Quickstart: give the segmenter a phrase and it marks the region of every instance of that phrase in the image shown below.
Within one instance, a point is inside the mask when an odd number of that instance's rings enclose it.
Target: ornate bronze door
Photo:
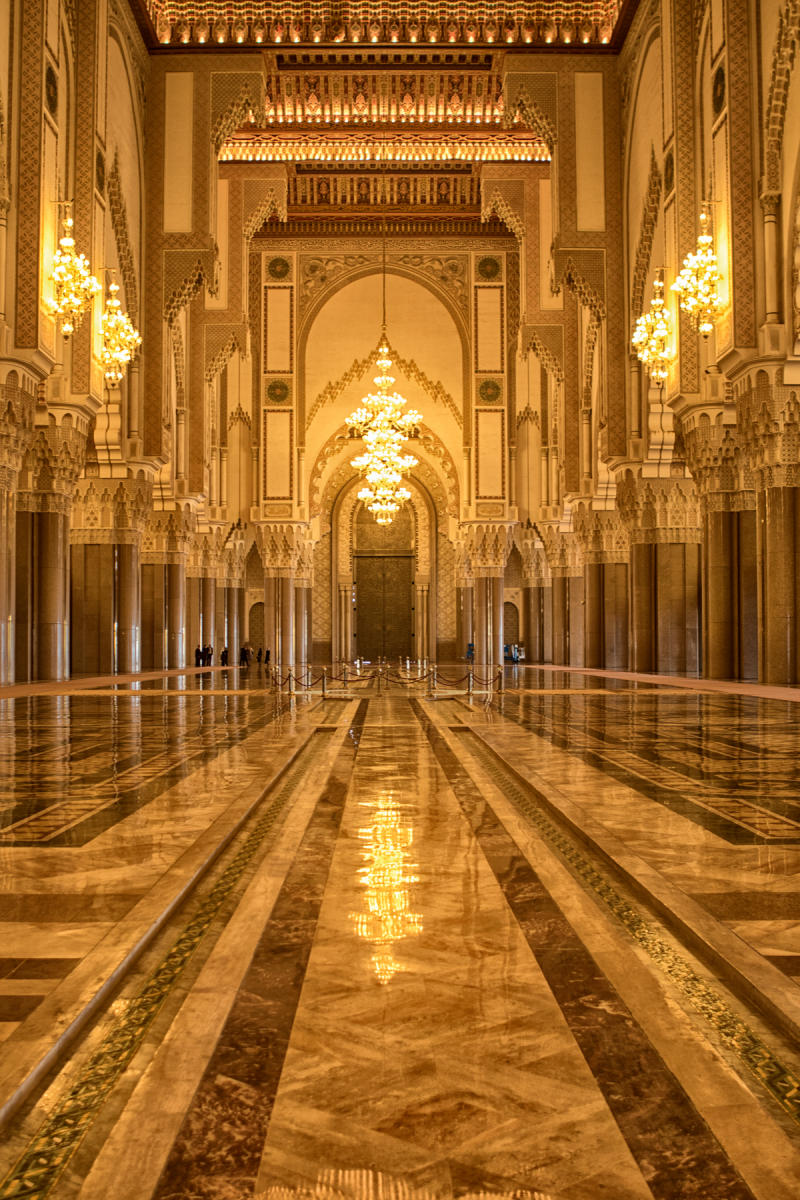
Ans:
[[[383,656],[389,659],[413,655],[412,584],[413,556],[356,555],[356,644],[358,656],[373,661]]]

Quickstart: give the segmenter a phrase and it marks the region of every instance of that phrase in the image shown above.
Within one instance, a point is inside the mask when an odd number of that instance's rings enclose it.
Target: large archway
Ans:
[[[355,591],[354,639],[356,654],[366,660],[392,659],[416,656],[414,621],[414,525],[412,512],[406,504],[389,526],[380,526],[363,504],[358,504],[353,525],[353,568]]]

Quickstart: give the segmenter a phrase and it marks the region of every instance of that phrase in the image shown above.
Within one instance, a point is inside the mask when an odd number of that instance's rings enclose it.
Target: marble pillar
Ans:
[[[656,669],[659,673],[696,675],[700,673],[700,545],[693,543],[678,542],[674,543],[660,543],[655,546],[656,638]]]
[[[121,673],[138,672],[141,668],[141,588],[139,547],[133,544],[121,543],[116,546],[116,577],[118,585],[116,599],[116,670]]]
[[[491,652],[489,614],[490,592],[490,582],[486,577],[480,576],[474,580],[474,629],[475,665],[485,668],[491,663]]]
[[[604,667],[603,578],[603,564],[591,562],[584,565],[584,607],[585,611],[584,642],[585,666],[599,668]]]
[[[69,659],[69,521],[66,511],[18,512],[16,526],[15,635],[16,681],[67,679]]]
[[[584,645],[584,666],[609,669],[628,669],[628,568],[626,563],[588,563],[584,569],[584,610],[585,614]],[[572,656],[570,662],[577,666]]]
[[[214,639],[216,635],[216,580],[212,577],[205,576],[200,580],[201,606],[201,646],[205,648],[210,645],[214,654],[213,662],[218,662],[219,647],[215,644]]]
[[[568,593],[568,579],[564,576],[553,575],[552,583],[552,663],[567,665],[569,661],[569,616]]]
[[[15,676],[14,618],[15,614],[16,504],[13,488],[15,477],[4,468],[0,468],[0,684],[13,683]]]
[[[760,583],[761,618],[761,643],[759,653],[759,680],[768,684],[793,684],[800,681],[800,526],[800,487],[770,487],[757,493],[758,568]]]
[[[544,614],[543,593],[545,589],[541,586],[536,584],[531,585],[526,583],[523,589],[523,606],[524,642],[526,661],[530,663],[537,663],[544,662]]]
[[[163,669],[167,666],[166,626],[166,564],[145,562],[141,568],[141,663],[143,671]]]
[[[606,669],[628,670],[629,666],[629,569],[627,563],[603,563],[603,570],[603,664]]]
[[[456,587],[456,656],[462,658],[466,656],[467,648],[470,643],[474,643],[473,616],[474,597],[472,585]]]
[[[279,621],[280,607],[280,580],[273,576],[266,576],[264,580],[264,649],[270,651],[270,666],[280,666],[280,625]]]
[[[568,577],[568,614],[569,632],[568,661],[571,666],[585,666],[585,622],[584,577],[581,575]]]
[[[167,665],[170,669],[186,667],[187,659],[186,632],[186,583],[184,563],[173,562],[166,565],[166,612],[167,624],[166,631]]]
[[[305,669],[309,661],[308,616],[310,605],[310,589],[303,583],[295,586],[295,641],[294,658],[298,671]]]
[[[234,665],[238,662],[239,653],[241,645],[243,622],[241,622],[240,614],[244,606],[244,589],[233,586],[225,587],[227,620],[227,643],[229,655],[229,664]]]
[[[280,603],[280,663],[282,670],[294,669],[295,664],[295,591],[294,578],[290,576],[285,576],[278,579]]]
[[[228,627],[229,623],[226,604],[227,592],[225,585],[215,581],[215,614],[214,637],[213,643],[215,652],[214,663],[219,664],[222,651],[227,645],[230,655],[230,645],[228,639]]]
[[[649,673],[655,670],[655,578],[654,574],[655,546],[650,543],[632,543],[630,551],[631,583],[630,598],[630,647],[630,669],[637,672]]]
[[[490,633],[489,640],[491,656],[491,661],[494,666],[502,666],[504,662],[504,581],[502,577],[495,576],[490,579]]]
[[[196,647],[203,647],[201,614],[202,608],[202,578],[193,576],[186,578],[186,605],[187,642],[189,649],[189,665],[194,666]]]

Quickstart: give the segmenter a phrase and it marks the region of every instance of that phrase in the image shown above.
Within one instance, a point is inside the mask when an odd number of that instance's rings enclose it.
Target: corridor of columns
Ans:
[[[501,691],[476,671],[470,695],[463,663],[442,669],[436,692],[416,668],[327,677],[294,696],[274,688],[263,668],[160,672],[1,688],[0,935],[0,1111],[3,1121],[0,1196],[93,1200],[421,1198],[487,1194],[558,1200],[791,1200],[800,1178],[800,955],[800,813],[795,746],[797,689],[557,668],[507,667]]]

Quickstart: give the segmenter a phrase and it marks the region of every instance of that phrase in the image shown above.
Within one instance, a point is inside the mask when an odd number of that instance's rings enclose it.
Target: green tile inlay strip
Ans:
[[[596,894],[655,963],[671,978],[695,1009],[710,1023],[722,1040],[789,1116],[800,1126],[800,1079],[782,1063],[774,1052],[752,1028],[730,1008],[726,1002],[621,894],[581,851],[571,839],[548,820],[536,801],[517,780],[513,772],[480,737],[467,727],[460,726],[451,730],[455,734],[470,741],[470,748],[503,792]]]
[[[47,1196],[92,1123],[98,1111],[140,1047],[145,1034],[221,908],[228,899],[294,793],[301,787],[313,761],[321,754],[334,733],[316,730],[277,786],[273,798],[215,884],[126,1010],[112,1025],[99,1046],[81,1070],[76,1081],[33,1138],[17,1163],[0,1185],[0,1200],[36,1200]]]

